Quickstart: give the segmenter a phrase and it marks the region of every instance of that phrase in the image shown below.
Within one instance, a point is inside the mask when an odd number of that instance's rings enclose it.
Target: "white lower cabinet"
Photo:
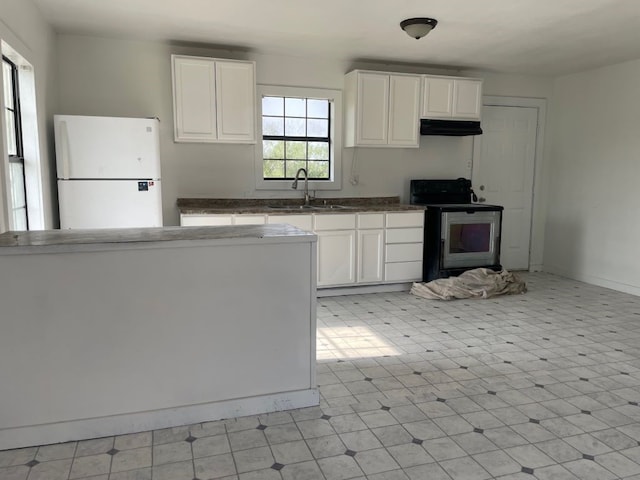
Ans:
[[[180,219],[181,226],[214,226],[237,225],[257,225],[266,223],[266,215],[233,215],[201,214],[181,214]]]
[[[313,231],[313,220],[312,215],[308,214],[303,214],[299,215],[267,215],[267,223],[272,224],[281,223],[288,224],[306,231]]]
[[[384,248],[384,229],[378,229],[376,230],[358,230],[358,239],[357,243],[358,247],[357,264],[357,283],[381,283],[383,280],[383,272],[384,262],[383,258]]]
[[[180,221],[181,226],[216,226],[233,225],[233,215],[198,214],[181,214]]]
[[[318,276],[317,287],[349,285],[356,283],[356,214],[316,214],[314,218],[314,230],[318,237],[318,263],[317,268]]]
[[[355,258],[356,238],[354,230],[346,230],[344,231],[326,231],[316,232],[318,237],[317,248],[317,258],[318,262],[317,269],[318,274],[317,287],[354,284],[356,282],[355,267]]]
[[[212,214],[182,214],[180,218],[182,226],[271,224],[285,223],[307,231],[312,231],[318,236],[317,247],[317,287],[332,287],[420,281],[422,277],[423,233],[424,211],[418,211],[380,213],[376,212],[350,213],[287,214],[269,215],[247,214],[220,215]]]
[[[421,281],[422,277],[423,243],[424,211],[414,212],[395,212],[386,214],[385,262],[384,271],[384,282],[396,282]]]

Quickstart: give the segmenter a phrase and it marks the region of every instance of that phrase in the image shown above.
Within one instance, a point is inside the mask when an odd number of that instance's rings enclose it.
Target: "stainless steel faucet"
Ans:
[[[299,168],[295,175],[295,179],[292,184],[292,189],[297,189],[298,183],[300,176],[301,172],[304,173],[304,205],[308,206],[310,203],[310,198],[308,188],[308,174],[306,168]]]

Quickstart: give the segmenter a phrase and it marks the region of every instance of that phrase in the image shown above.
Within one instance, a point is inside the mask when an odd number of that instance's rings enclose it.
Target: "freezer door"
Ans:
[[[161,181],[135,180],[107,180],[103,181],[59,180],[58,189],[61,229],[97,228],[156,227],[162,226]]]
[[[155,119],[77,116],[69,115],[54,115],[54,121],[57,167],[57,179],[160,179],[159,132],[159,121]]]

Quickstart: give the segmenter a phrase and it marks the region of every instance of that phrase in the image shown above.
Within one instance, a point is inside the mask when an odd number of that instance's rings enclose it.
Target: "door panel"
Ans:
[[[529,263],[534,167],[538,112],[536,108],[524,107],[484,106],[482,112],[482,121],[483,135],[474,138],[473,170],[472,179],[476,194],[488,204],[502,205],[504,209],[502,224],[501,253],[501,264],[508,269],[529,269]]]

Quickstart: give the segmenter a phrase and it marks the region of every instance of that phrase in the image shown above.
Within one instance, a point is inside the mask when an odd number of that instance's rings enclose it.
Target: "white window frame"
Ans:
[[[309,180],[309,190],[340,190],[342,186],[342,119],[343,115],[342,108],[342,91],[331,89],[269,85],[257,85],[257,139],[255,151],[255,174],[257,190],[291,190],[291,180],[264,180],[263,175],[262,122],[262,96],[273,96],[307,98],[328,99],[330,103],[330,136],[331,140],[330,147],[330,153],[331,163],[329,180]]]

